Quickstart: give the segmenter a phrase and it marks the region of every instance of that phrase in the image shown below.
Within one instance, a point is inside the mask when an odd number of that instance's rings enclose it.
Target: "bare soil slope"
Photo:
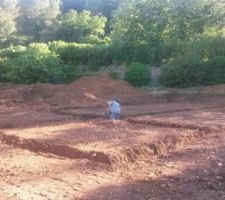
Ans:
[[[62,106],[62,105],[85,106],[92,106],[97,104],[101,104],[106,101],[113,98],[119,98],[122,102],[127,102],[133,99],[133,101],[137,101],[144,93],[134,88],[126,82],[121,80],[120,81],[116,81],[107,76],[94,76],[92,77],[84,77],[73,83],[68,85],[39,84],[29,85],[15,85],[9,84],[1,85],[1,90],[0,103],[9,105],[26,104],[32,105],[41,104],[46,104]]]

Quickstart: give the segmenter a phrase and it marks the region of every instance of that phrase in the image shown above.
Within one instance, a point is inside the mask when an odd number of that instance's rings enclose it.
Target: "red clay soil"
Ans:
[[[225,111],[222,106],[212,101],[213,107],[203,103],[193,104],[185,102],[177,103],[168,103],[171,99],[164,96],[153,97],[147,92],[137,90],[124,81],[116,81],[106,76],[99,76],[95,77],[85,77],[69,85],[38,84],[34,85],[1,85],[0,108],[0,199],[24,200],[29,199],[48,200],[52,199],[79,200],[162,200],[166,199],[175,200],[225,200],[225,179],[224,172],[225,156],[224,115]],[[112,123],[107,119],[105,102],[113,98],[118,98],[122,102],[124,115],[122,120],[116,123]]]
[[[134,162],[139,157],[148,159],[157,154],[168,151],[169,149],[173,149],[180,145],[180,143],[187,142],[193,138],[203,136],[202,131],[174,129],[166,128],[157,128],[147,125],[131,124],[124,122],[113,124],[109,122],[100,121],[96,123],[90,122],[83,122],[48,125],[48,126],[8,130],[3,130],[0,134],[0,140],[4,143],[17,147],[30,150],[34,152],[51,153],[63,157],[76,159],[81,158],[108,164],[115,166],[128,162]],[[158,141],[162,141],[159,144]]]
[[[225,199],[225,170],[224,172],[225,157],[224,134],[213,134],[205,138],[201,138],[193,144],[188,146],[184,145],[177,149],[164,156],[154,158],[149,161],[137,160],[134,162],[115,170],[99,163],[91,162],[87,160],[69,159],[55,156],[51,154],[33,153],[30,151],[17,149],[0,143],[0,152],[1,156],[0,171],[0,189],[1,199],[5,200],[10,199],[14,200],[21,199],[41,199],[45,200],[50,199],[81,200],[122,200],[126,199],[133,200],[147,200],[151,199],[156,200],[162,200],[166,199],[177,200],[221,200]]]
[[[113,98],[117,98],[125,102],[130,100],[131,95],[134,99],[134,101],[140,101],[140,95],[145,94],[134,88],[126,82],[121,80],[120,81],[116,81],[107,76],[94,76],[92,77],[84,77],[73,83],[68,85],[39,84],[29,85],[17,85],[7,84],[1,85],[1,91],[0,102],[1,104],[12,105],[23,104],[28,105],[47,104],[61,106],[67,105],[80,106],[93,106],[97,104],[101,105],[109,100]]]
[[[0,105],[14,106],[19,105],[28,105],[55,106],[66,107],[70,106],[81,107],[104,106],[107,101],[111,99],[119,99],[122,103],[127,105],[134,104],[138,105],[143,104],[154,103],[154,104],[170,102],[184,102],[184,99],[196,102],[198,98],[203,99],[195,96],[186,97],[176,94],[158,94],[152,93],[145,91],[141,91],[133,87],[125,81],[121,80],[114,80],[108,76],[104,75],[96,76],[84,77],[68,85],[58,84],[40,84],[22,85],[4,84],[0,84],[1,93],[0,100]],[[224,90],[224,86],[222,85],[220,86],[212,86],[202,90],[202,93],[215,94],[210,90],[217,91]],[[215,88],[217,89],[210,89]]]

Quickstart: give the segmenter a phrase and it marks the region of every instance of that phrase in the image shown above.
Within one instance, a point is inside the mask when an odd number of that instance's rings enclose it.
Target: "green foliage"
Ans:
[[[4,82],[27,83],[48,82],[52,83],[69,82],[75,80],[81,76],[81,72],[77,66],[84,66],[82,70],[84,69],[89,70],[97,70],[100,66],[107,65],[111,64],[112,60],[112,55],[110,52],[110,46],[106,45],[93,45],[72,43],[68,43],[61,41],[49,43],[49,45],[40,43],[33,43],[27,47],[19,46],[11,47],[0,51],[0,81]]]
[[[94,45],[86,44],[68,43],[61,41],[57,41],[59,42],[53,42],[49,44],[50,49],[54,52],[59,55],[62,61],[66,64],[80,65],[84,65],[88,66],[92,69],[97,69],[101,66],[106,66],[112,63],[112,55],[110,50],[110,46],[106,45]]]
[[[0,1],[0,40],[1,42],[9,39],[16,31],[16,19],[18,15],[19,11],[17,0],[4,0]]]
[[[134,86],[139,86],[137,87],[144,86],[145,86],[149,84],[150,77],[150,73],[147,67],[147,66],[144,65],[140,63],[133,63],[129,65],[125,74],[125,80],[127,81]]]
[[[165,85],[172,87],[187,87],[197,85],[214,84],[223,82],[223,61],[225,54],[225,2],[218,0],[175,0],[171,1],[159,0],[140,0],[136,1],[116,0],[80,0],[76,1],[24,0],[1,0],[0,5],[0,40],[1,48],[10,47],[0,51],[0,81],[11,81],[19,83],[48,82],[69,82],[78,77],[80,73],[77,66],[83,70],[96,70],[100,67],[118,63],[142,63],[157,66],[164,64],[162,78]],[[147,72],[138,64],[132,64],[127,71],[127,78],[135,85],[141,85],[144,81],[135,81],[144,77]],[[33,41],[49,42],[56,39],[64,41],[51,42],[47,45],[41,44],[32,44]],[[64,13],[60,16],[60,2],[70,5],[63,9]],[[19,44],[27,46],[10,46],[14,44]],[[116,74],[112,72],[111,76],[117,78]],[[112,11],[117,8],[112,17]],[[135,68],[132,65],[140,66]],[[74,8],[73,12],[70,8]]]
[[[8,48],[0,50],[0,58],[3,59],[13,59],[17,57],[23,53],[27,50],[27,48],[23,46],[11,46]]]
[[[17,83],[27,83],[27,84],[40,82],[44,82],[57,83],[64,82],[68,77],[68,71],[67,74],[65,68],[69,66],[63,66],[60,60],[55,53],[51,52],[46,44],[35,44],[35,43],[28,46],[27,50],[20,50],[16,52],[7,53],[7,57],[0,63],[1,74],[3,74],[2,79],[4,78],[4,81],[7,81]],[[11,50],[8,48],[8,52]],[[6,52],[6,51],[2,53],[4,54]]]
[[[110,73],[110,77],[115,80],[120,80],[121,78],[121,74],[117,71],[111,71]]]
[[[209,85],[219,83],[224,83],[223,78],[223,59],[221,59],[225,57],[225,38],[219,35],[212,35],[204,34],[192,41],[181,41],[173,44],[173,51],[169,57],[175,57],[169,61],[166,65],[162,67],[162,71],[161,82],[165,85],[171,87],[188,87],[202,85]],[[221,62],[221,65],[218,63]]]
[[[162,68],[161,82],[166,86],[171,87],[190,87],[195,86],[212,85],[225,83],[225,56],[221,57],[215,57],[209,60],[205,61],[204,61],[197,57],[193,54],[191,54],[191,55],[179,58],[170,62],[169,64],[163,67]]]
[[[0,81],[3,82],[7,82],[8,80],[6,76],[7,72],[8,74],[9,69],[7,65],[6,64],[8,61],[9,60],[17,58],[18,56],[25,52],[27,48],[22,46],[15,46],[17,47],[12,46],[11,47],[1,50],[0,51]]]
[[[170,87],[186,87],[195,86],[200,84],[204,76],[204,71],[201,71],[200,64],[200,58],[194,54],[189,54],[191,55],[182,56],[171,61],[166,65],[162,67],[161,82],[164,85]]]
[[[18,31],[20,35],[24,35],[30,37],[28,41],[29,42],[34,42],[47,41],[51,40],[55,38],[56,20],[56,19],[60,13],[60,7],[61,1],[59,0],[50,1],[48,0],[19,0],[20,10],[21,14],[18,19],[18,24],[19,29]]]
[[[160,65],[163,61],[171,56],[167,49],[169,48],[173,51],[172,45],[185,41],[191,41],[203,34],[210,28],[215,28],[218,32],[220,29],[218,23],[222,21],[218,14],[223,12],[216,12],[215,10],[219,5],[224,8],[225,4],[220,2],[217,0],[192,0],[188,1],[184,0],[167,1],[163,0],[148,0],[150,1],[141,0],[139,1],[132,1],[126,6],[121,6],[120,9],[115,12],[113,21],[112,32],[112,40],[115,49],[116,55],[119,60],[130,62],[141,62],[156,65]]]
[[[87,0],[86,7],[86,9],[91,11],[92,14],[99,15],[99,13],[101,14],[107,18],[106,26],[105,27],[105,33],[108,34],[110,33],[111,29],[110,27],[111,23],[112,14],[115,9],[122,3],[125,1],[123,0]]]
[[[202,71],[206,72],[205,73],[205,76],[201,84],[204,85],[209,85],[224,84],[225,82],[225,56],[221,56],[219,57],[215,57],[208,61],[203,63],[202,66]]]
[[[61,16],[59,20],[59,29],[57,33],[56,38],[59,40],[63,40],[69,42],[77,42],[84,43],[82,42],[95,43],[99,43],[102,38],[103,38],[104,34],[104,29],[106,21],[105,17],[98,16],[94,16],[92,17],[90,12],[88,11],[84,11],[80,13],[77,12],[73,10],[70,10],[69,12]]]

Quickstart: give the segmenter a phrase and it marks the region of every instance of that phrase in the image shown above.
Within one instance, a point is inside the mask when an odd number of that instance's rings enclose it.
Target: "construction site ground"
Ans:
[[[209,93],[204,97],[206,89],[204,89],[204,94],[199,94],[198,99],[179,96],[157,95],[135,89],[125,82],[112,80],[108,77],[87,77],[69,85],[57,85],[39,84],[26,86],[9,84],[1,85],[0,110],[0,199],[23,200],[27,199],[42,200],[59,199],[66,200],[182,200],[218,200],[225,199],[225,110],[223,101],[225,98],[221,94],[216,98],[215,90],[208,88]],[[107,101],[113,98],[121,99],[122,114],[120,121],[112,121],[108,120]]]

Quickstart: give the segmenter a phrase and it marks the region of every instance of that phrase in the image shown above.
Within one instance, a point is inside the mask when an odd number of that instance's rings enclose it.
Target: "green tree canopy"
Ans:
[[[3,0],[1,1],[0,2],[0,40],[3,41],[7,40],[8,39],[12,36],[12,34],[16,33],[17,29],[16,28],[16,19],[18,16],[19,12],[19,8],[17,2],[17,0]]]
[[[91,12],[89,11],[84,11],[80,13],[77,12],[73,10],[70,10],[69,12],[61,16],[58,22],[59,24],[59,28],[57,34],[57,39],[59,40],[63,40],[69,42],[88,42],[93,43],[97,42],[103,38],[104,36],[104,29],[106,21],[106,17],[96,16],[91,16]]]
[[[20,34],[29,36],[31,39],[31,41],[44,41],[54,37],[54,24],[57,17],[60,13],[60,7],[61,1],[59,0],[20,0],[21,14],[20,21],[19,19]]]
[[[222,21],[221,16],[224,16],[225,9],[221,9],[225,4],[218,0],[176,0],[172,1],[162,0],[141,0],[139,1],[131,1],[125,6],[121,6],[120,9],[115,12],[111,35],[113,43],[117,46],[122,48],[122,50],[128,52],[128,55],[126,59],[136,58],[145,59],[146,62],[151,63],[158,63],[163,57],[162,55],[166,44],[170,42],[178,41],[193,40],[201,34],[205,32],[210,28],[218,28]]]

